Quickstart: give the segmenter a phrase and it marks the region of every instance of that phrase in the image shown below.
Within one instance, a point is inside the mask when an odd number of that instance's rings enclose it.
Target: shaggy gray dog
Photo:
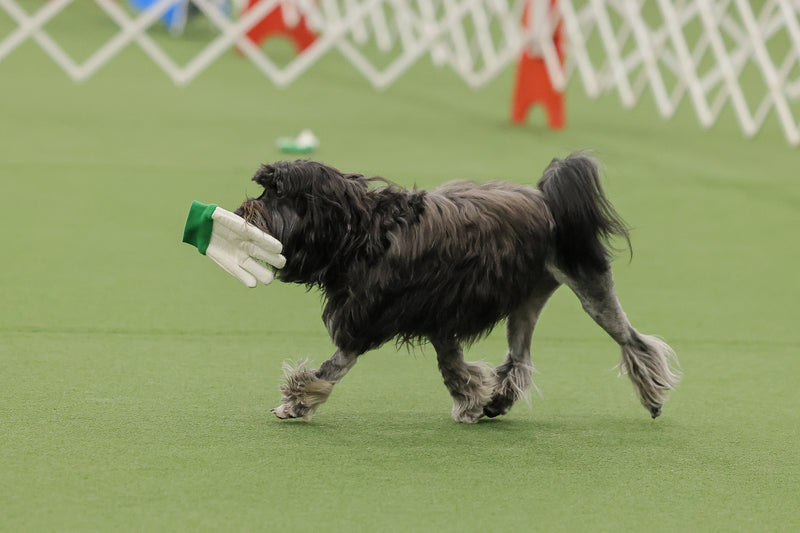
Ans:
[[[280,418],[310,418],[363,353],[393,339],[407,343],[432,342],[442,376],[454,402],[451,416],[457,421],[469,423],[506,413],[517,400],[526,395],[532,383],[530,348],[533,330],[546,301],[564,283],[578,296],[586,312],[622,347],[621,370],[631,378],[640,400],[655,419],[680,376],[670,366],[675,352],[657,337],[640,334],[631,326],[616,296],[610,269],[609,237],[618,236],[628,240],[628,231],[601,189],[596,161],[579,152],[551,162],[536,188],[502,181],[479,182],[453,181],[430,191],[406,190],[381,178],[342,173],[322,163],[304,160],[263,165],[252,179],[265,188],[262,196],[246,200],[235,213],[283,242],[287,264],[277,272],[278,279],[320,288],[326,297],[323,318],[337,350],[318,370],[285,364],[286,383],[282,387],[282,404],[271,412]],[[507,320],[508,355],[498,368],[464,360],[462,347],[488,333],[502,318]]]

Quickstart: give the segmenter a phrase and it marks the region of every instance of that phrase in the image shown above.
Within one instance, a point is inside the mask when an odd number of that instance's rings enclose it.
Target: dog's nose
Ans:
[[[243,211],[242,207],[238,207],[233,213],[238,216],[241,217],[243,216]]]

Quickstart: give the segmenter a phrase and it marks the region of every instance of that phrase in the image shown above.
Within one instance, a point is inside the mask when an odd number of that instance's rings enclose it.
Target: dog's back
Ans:
[[[389,237],[390,245],[385,255],[360,285],[365,300],[376,300],[372,322],[372,331],[389,336],[399,335],[404,341],[434,336],[450,337],[469,342],[485,333],[526,299],[546,274],[545,263],[552,238],[553,220],[539,189],[501,181],[482,183],[455,180],[424,194],[424,211],[417,224],[400,228]]]

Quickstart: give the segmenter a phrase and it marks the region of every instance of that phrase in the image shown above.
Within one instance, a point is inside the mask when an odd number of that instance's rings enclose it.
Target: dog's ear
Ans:
[[[332,198],[341,203],[344,195],[367,190],[367,181],[360,174],[343,174],[334,168],[321,163],[309,160],[297,160],[292,162],[286,161],[280,161],[270,164],[261,166],[252,179],[274,195],[281,198],[311,197]]]
[[[256,172],[252,178],[252,180],[260,185],[266,189],[270,189],[274,188],[274,168],[272,165],[268,165],[262,164]]]
[[[314,172],[320,164],[305,160],[298,160],[293,162],[285,161],[279,161],[272,164],[262,165],[251,179],[279,197],[293,196],[306,193],[311,185],[316,182]]]
[[[251,180],[262,186],[264,189],[272,192],[279,196],[283,196],[286,192],[286,174],[283,167],[282,162],[277,162],[273,164],[262,164]]]

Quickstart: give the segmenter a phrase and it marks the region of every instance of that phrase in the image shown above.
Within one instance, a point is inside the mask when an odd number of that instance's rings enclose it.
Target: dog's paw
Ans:
[[[310,421],[314,411],[302,405],[293,405],[285,403],[269,411],[272,413],[278,418],[282,420],[298,418],[301,418],[306,421]]]
[[[315,371],[306,368],[307,360],[294,363],[284,362],[284,369],[285,383],[280,386],[282,404],[270,411],[280,419],[302,418],[308,422],[320,405],[325,402],[332,391],[333,383],[317,377]]]
[[[490,401],[483,407],[483,414],[490,418],[505,415],[518,400],[523,399],[529,403],[531,386],[539,392],[533,381],[531,375],[534,369],[530,364],[507,362],[497,369],[497,379],[492,388],[493,392]]]
[[[455,408],[452,413],[452,417],[456,422],[470,424],[476,424],[483,415],[483,412],[479,412],[481,413],[462,411],[458,412]]]
[[[511,400],[501,397],[493,397],[491,402],[483,407],[483,415],[492,418],[506,414],[513,403]]]
[[[465,368],[468,378],[456,393],[451,392],[453,399],[452,419],[461,423],[476,423],[484,414],[484,406],[490,401],[492,394],[492,388],[496,379],[494,369],[486,363],[482,362],[467,362]]]

